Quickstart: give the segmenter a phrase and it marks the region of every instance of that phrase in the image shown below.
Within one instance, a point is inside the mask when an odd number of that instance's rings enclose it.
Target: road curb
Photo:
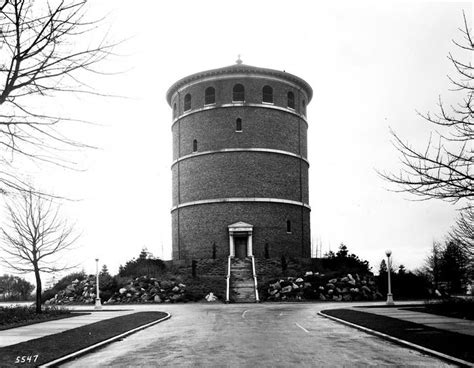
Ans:
[[[59,364],[73,359],[113,342],[139,331],[152,326],[168,319],[171,318],[171,314],[164,312],[164,313],[168,314],[164,317],[159,319],[125,332],[118,335],[85,348],[57,359],[44,364],[38,367],[53,367]]]
[[[404,340],[388,335],[378,331],[373,330],[369,328],[358,325],[326,314],[321,311],[316,314],[321,316],[357,329],[385,339],[389,341],[415,349],[424,353],[432,355],[439,358],[443,359],[452,363],[458,364],[469,367],[474,367],[473,363],[445,354]]]

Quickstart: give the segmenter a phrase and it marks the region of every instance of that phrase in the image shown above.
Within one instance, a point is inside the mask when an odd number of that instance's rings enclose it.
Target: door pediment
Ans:
[[[253,225],[243,222],[240,221],[230,225],[228,225],[229,232],[250,232],[250,234],[253,230]]]

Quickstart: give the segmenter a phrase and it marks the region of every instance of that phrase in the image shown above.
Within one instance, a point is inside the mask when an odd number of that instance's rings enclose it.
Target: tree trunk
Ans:
[[[42,305],[41,300],[42,288],[40,274],[39,270],[35,264],[35,271],[34,269],[35,274],[36,284],[36,313],[38,314],[42,314],[41,303]]]

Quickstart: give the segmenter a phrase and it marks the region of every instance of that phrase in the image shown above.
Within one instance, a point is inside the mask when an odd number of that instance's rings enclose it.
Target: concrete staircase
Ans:
[[[252,263],[251,258],[240,259],[238,258],[231,258],[230,281],[230,301],[239,303],[248,302],[257,302],[255,290],[255,284],[253,274]]]

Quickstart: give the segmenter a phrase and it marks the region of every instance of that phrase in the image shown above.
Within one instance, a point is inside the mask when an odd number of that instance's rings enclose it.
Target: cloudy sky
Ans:
[[[113,73],[108,76],[94,76],[86,80],[99,90],[124,97],[91,99],[83,96],[65,96],[45,100],[43,104],[54,104],[72,116],[93,121],[98,124],[74,126],[69,129],[75,138],[99,148],[74,154],[80,171],[69,171],[50,167],[26,165],[25,173],[40,187],[77,200],[63,204],[63,213],[82,235],[74,251],[64,256],[65,261],[76,263],[87,272],[94,272],[96,256],[115,274],[119,265],[137,256],[143,247],[164,260],[171,256],[171,110],[165,100],[166,90],[177,80],[192,73],[233,64],[240,53],[245,64],[287,71],[306,80],[314,89],[314,97],[308,107],[309,139],[311,227],[313,242],[322,244],[323,251],[336,250],[341,241],[360,257],[368,260],[376,271],[386,249],[392,249],[395,263],[414,269],[421,265],[433,241],[442,240],[452,224],[456,214],[456,207],[442,202],[430,201],[420,202],[406,194],[392,193],[393,186],[378,177],[376,169],[392,172],[400,169],[397,153],[391,144],[390,128],[418,148],[425,148],[431,127],[417,116],[416,112],[435,111],[439,95],[450,104],[460,97],[451,92],[447,74],[456,75],[446,56],[451,52],[462,58],[469,58],[453,45],[452,38],[461,42],[462,10],[471,21],[472,5],[468,2],[379,1],[375,2],[255,1],[143,1],[139,3],[122,0],[92,0],[88,6],[91,17],[105,16],[104,24],[110,40],[126,40],[115,50],[120,55],[103,62],[101,70]]]

